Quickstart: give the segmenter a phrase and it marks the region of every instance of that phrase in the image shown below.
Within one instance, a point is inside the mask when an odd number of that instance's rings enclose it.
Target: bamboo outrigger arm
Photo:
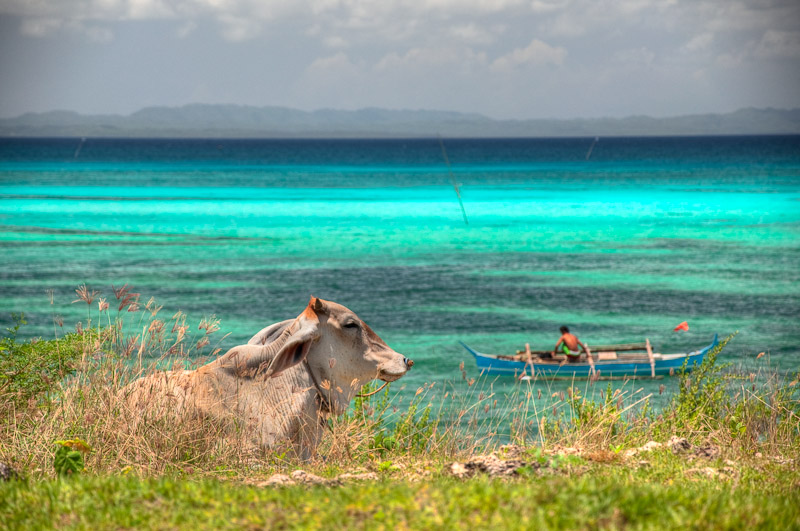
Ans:
[[[649,339],[646,339],[646,348],[648,356],[650,366],[651,370],[651,377],[655,379],[655,362],[654,357]]]

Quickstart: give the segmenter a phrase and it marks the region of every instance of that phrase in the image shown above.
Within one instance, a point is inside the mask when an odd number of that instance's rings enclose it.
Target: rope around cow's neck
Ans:
[[[379,392],[388,385],[389,382],[384,382],[380,387],[373,391],[366,393],[359,393],[355,395],[356,397],[361,398],[365,398],[373,395],[378,393]]]

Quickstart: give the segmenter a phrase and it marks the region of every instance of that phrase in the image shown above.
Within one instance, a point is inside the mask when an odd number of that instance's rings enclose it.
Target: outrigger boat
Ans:
[[[462,342],[461,345],[475,357],[479,370],[488,373],[511,374],[521,378],[530,373],[534,378],[557,379],[579,379],[656,378],[676,373],[686,361],[686,369],[690,371],[695,363],[699,365],[707,353],[719,344],[716,333],[710,345],[692,352],[672,354],[653,353],[649,338],[643,343],[589,346],[587,353],[581,356],[581,362],[568,363],[565,355],[560,355],[550,358],[551,351],[531,351],[527,343],[525,351],[518,351],[516,355],[499,355],[481,353]]]

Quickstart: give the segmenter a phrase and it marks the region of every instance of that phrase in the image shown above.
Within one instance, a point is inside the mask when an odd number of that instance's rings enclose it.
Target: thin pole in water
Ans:
[[[586,160],[589,160],[591,156],[593,149],[598,141],[599,141],[599,137],[595,137],[595,138],[588,151],[586,155]]]
[[[438,137],[444,159],[447,166],[450,179],[453,186],[455,190],[462,213],[465,224],[468,225],[468,221],[458,184],[456,181],[451,168],[450,162],[445,149],[441,135]]]
[[[77,159],[80,152],[83,146],[86,141],[86,137],[82,137],[80,142],[74,154],[74,159]]]

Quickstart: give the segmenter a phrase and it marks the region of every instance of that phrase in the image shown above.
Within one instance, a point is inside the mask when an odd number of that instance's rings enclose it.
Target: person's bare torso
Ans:
[[[576,336],[570,333],[566,333],[561,336],[563,341],[571,351],[577,351],[579,346],[578,339]]]

